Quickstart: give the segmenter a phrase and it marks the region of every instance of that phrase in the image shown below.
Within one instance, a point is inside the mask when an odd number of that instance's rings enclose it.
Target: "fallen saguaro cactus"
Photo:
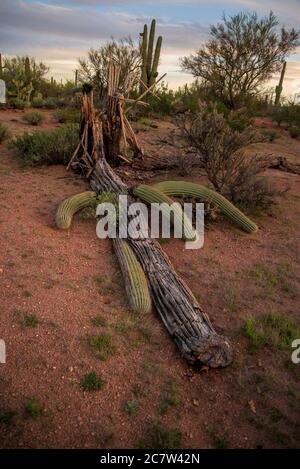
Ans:
[[[131,306],[132,310],[138,313],[147,313],[151,311],[151,299],[147,279],[143,270],[136,256],[127,241],[116,237],[113,241],[113,246],[119,262],[123,276],[129,304]]]
[[[60,204],[58,209],[56,213],[56,219],[55,217],[57,227],[61,229],[66,229],[70,228],[72,221],[73,215],[80,210],[87,207],[94,205],[97,199],[97,194],[93,191],[87,191],[74,195],[66,199]]]
[[[152,187],[167,195],[192,197],[211,202],[219,208],[221,212],[235,223],[247,233],[251,233],[257,231],[258,228],[256,224],[249,219],[249,218],[222,195],[202,185],[184,181],[165,181],[153,185]]]
[[[173,200],[158,189],[151,186],[145,185],[140,185],[133,189],[133,194],[138,197],[142,200],[148,203],[157,203],[161,204],[162,213],[166,215],[170,214],[169,206],[172,206],[173,210],[171,214],[173,223],[177,223],[182,225],[182,230],[184,239],[192,241],[196,240],[196,234],[191,222],[187,216],[184,213],[180,205]]]

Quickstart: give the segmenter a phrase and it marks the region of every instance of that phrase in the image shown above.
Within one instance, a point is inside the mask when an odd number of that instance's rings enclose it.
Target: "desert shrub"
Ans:
[[[275,130],[271,129],[261,129],[261,131],[260,131],[263,138],[263,140],[264,140],[271,143],[271,142],[275,141],[275,139],[279,137],[278,133]]]
[[[300,127],[292,126],[289,130],[290,136],[293,138],[299,138],[300,136]]]
[[[54,114],[54,118],[57,122],[62,123],[79,123],[80,121],[80,110],[78,109],[67,108],[65,109],[58,109]]]
[[[30,166],[58,164],[67,164],[70,158],[74,152],[78,143],[78,126],[73,124],[74,125],[65,125],[51,132],[39,131],[32,133],[25,132],[24,134],[14,138],[11,143],[11,147],[17,149],[25,165]]]
[[[284,123],[289,127],[292,126],[299,126],[300,120],[300,105],[293,104],[289,104],[289,105],[282,106],[274,108],[271,115],[272,120],[276,122],[279,126]]]
[[[33,97],[32,104],[31,102],[32,106],[32,107],[37,108],[42,108],[45,104],[45,102],[43,98],[41,97],[35,97],[34,99]]]
[[[40,124],[44,119],[44,115],[39,112],[35,111],[31,112],[29,112],[24,115],[24,120],[30,124],[36,126]]]
[[[2,143],[2,142],[10,137],[11,133],[7,126],[5,124],[1,123],[0,124],[0,143]]]
[[[268,183],[267,179],[261,175],[267,165],[266,158],[256,155],[247,155],[243,149],[248,145],[261,140],[261,136],[251,130],[247,129],[241,132],[232,129],[222,114],[214,107],[211,112],[202,106],[201,110],[193,117],[188,116],[180,122],[182,132],[188,147],[193,149],[199,156],[204,172],[214,189],[230,199],[236,204],[244,208],[251,209],[258,206],[267,206],[274,202],[274,198],[277,193]]]
[[[15,109],[23,110],[26,106],[28,104],[24,101],[18,98],[15,98],[10,100],[10,105]]]
[[[57,106],[57,102],[55,98],[47,98],[45,101],[44,106],[48,109],[55,109],[59,106]]]

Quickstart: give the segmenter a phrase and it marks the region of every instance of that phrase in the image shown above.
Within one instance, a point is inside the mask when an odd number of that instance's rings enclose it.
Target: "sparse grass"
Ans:
[[[249,349],[251,352],[255,352],[260,348],[264,346],[268,346],[279,349],[283,349],[290,348],[293,340],[300,337],[300,332],[299,325],[293,320],[284,317],[275,313],[271,313],[256,318],[252,317],[245,319],[242,330],[244,334],[249,340]]]
[[[3,424],[8,426],[13,424],[13,420],[17,413],[14,411],[0,411],[0,424]]]
[[[178,395],[178,391],[177,388],[174,383],[169,385],[168,385],[163,396],[162,401],[159,408],[159,414],[163,416],[167,414],[172,408],[177,407],[182,404],[182,401]]]
[[[43,407],[35,396],[29,400],[27,402],[25,405],[25,409],[28,415],[32,418],[36,420],[44,415],[44,411]]]
[[[89,391],[89,392],[101,390],[105,384],[103,380],[97,376],[95,372],[91,372],[91,373],[86,374],[81,383],[81,385],[84,391]]]
[[[250,274],[256,281],[257,285],[263,289],[264,294],[268,294],[271,295],[276,289],[280,289],[288,294],[293,297],[295,294],[294,272],[290,264],[285,262],[280,262],[273,265],[267,266],[263,264],[257,264],[254,269],[250,270]]]
[[[212,437],[214,446],[217,449],[224,449],[228,448],[228,444],[227,440],[223,438],[219,438],[217,431],[212,427],[210,425],[207,429],[207,431],[208,435]]]
[[[124,409],[129,415],[133,415],[137,414],[139,408],[139,404],[138,401],[134,400],[128,400],[124,402]]]
[[[24,315],[24,317],[20,322],[23,327],[29,327],[34,328],[38,326],[39,321],[36,315]]]
[[[132,387],[132,391],[135,397],[142,397],[146,394],[145,393],[141,384],[137,383],[134,383]]]
[[[31,111],[33,112],[29,112],[24,115],[24,120],[31,125],[36,126],[40,124],[44,119],[44,118],[43,114],[37,111]]]
[[[94,335],[88,337],[88,343],[92,349],[96,352],[97,356],[100,360],[105,361],[109,359],[110,357],[115,355],[116,351],[116,347],[112,344],[111,337],[110,335],[103,333],[102,334]]]
[[[176,449],[181,447],[182,439],[182,432],[177,429],[170,429],[166,427],[160,423],[156,423],[151,425],[148,429],[144,439],[140,441],[139,447],[145,449],[149,448],[162,449]]]
[[[98,327],[106,327],[107,325],[107,321],[106,319],[99,315],[98,315],[93,318],[92,319],[92,324]]]
[[[8,128],[5,124],[1,123],[0,124],[0,143],[1,143],[5,140],[9,138],[10,138],[11,134],[10,130]]]
[[[281,421],[284,417],[284,415],[281,411],[280,409],[276,408],[271,408],[269,412],[269,415],[270,419],[273,423],[277,423]]]

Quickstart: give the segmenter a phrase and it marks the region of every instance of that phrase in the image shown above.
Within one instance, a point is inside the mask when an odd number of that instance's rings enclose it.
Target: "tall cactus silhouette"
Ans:
[[[156,25],[156,21],[154,18],[151,23],[149,38],[148,37],[148,28],[146,23],[144,26],[143,32],[139,34],[142,36],[141,47],[142,64],[141,66],[142,74],[141,78],[143,83],[141,85],[141,92],[145,91],[145,87],[150,87],[154,83],[156,78],[158,74],[157,70],[160,56],[162,41],[162,36],[159,36],[157,40],[155,50],[154,49],[154,42]]]
[[[284,79],[286,68],[287,63],[284,60],[279,83],[276,87],[275,90],[276,97],[275,95],[275,106],[278,106],[280,102],[281,92],[282,94],[283,82]]]

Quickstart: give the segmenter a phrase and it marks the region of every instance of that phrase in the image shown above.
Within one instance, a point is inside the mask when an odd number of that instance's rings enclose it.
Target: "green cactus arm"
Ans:
[[[155,188],[152,186],[144,185],[140,185],[133,189],[133,194],[138,197],[142,200],[148,203],[155,203],[171,205],[173,206],[173,210],[170,217],[172,224],[178,223],[182,225],[183,236],[185,240],[195,241],[197,238],[197,234],[193,227],[191,222],[182,210],[181,206],[157,188]],[[162,206],[162,215],[169,215],[169,208],[167,211],[165,206]]]
[[[156,25],[156,21],[154,18],[151,23],[150,31],[149,36],[148,48],[147,57],[147,72],[148,80],[149,80],[151,76],[152,60],[153,51],[154,41],[155,31]]]
[[[114,250],[118,259],[123,276],[129,304],[133,311],[140,313],[147,313],[151,311],[152,304],[147,279],[143,270],[136,256],[126,240],[118,238],[114,238],[113,241]]]
[[[149,83],[150,87],[154,82],[156,77],[157,77],[158,73],[157,71],[159,62],[160,55],[162,42],[162,36],[159,36],[157,40],[154,56],[153,61],[150,80],[149,81]]]
[[[210,201],[219,208],[221,212],[234,222],[245,231],[249,233],[257,231],[258,228],[256,224],[249,219],[249,218],[222,195],[202,185],[184,181],[167,181],[158,183],[152,186],[167,195],[195,197],[205,201]]]
[[[89,206],[93,206],[97,200],[97,196],[95,192],[91,191],[87,191],[74,195],[66,199],[60,204],[56,213],[55,221],[58,228],[63,229],[67,229],[71,226],[73,215],[80,210]]]

